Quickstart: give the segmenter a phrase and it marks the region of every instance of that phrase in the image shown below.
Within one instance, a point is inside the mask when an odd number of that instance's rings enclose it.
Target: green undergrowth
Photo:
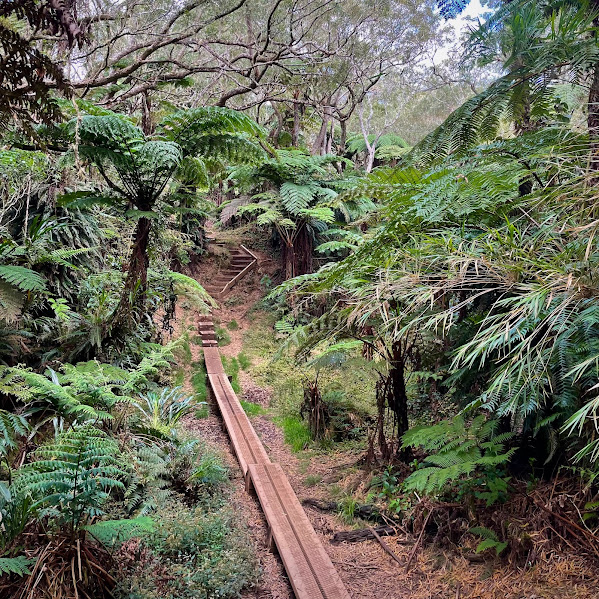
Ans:
[[[226,328],[215,324],[215,332],[218,344],[220,347],[229,345],[231,342],[231,338]]]
[[[238,360],[234,357],[229,358],[229,357],[222,355],[221,358],[223,367],[231,382],[231,385],[236,394],[241,394],[241,387],[239,381],[239,374],[240,368]]]
[[[245,412],[250,416],[256,416],[266,414],[268,411],[258,404],[249,401],[241,400],[240,399],[240,403]]]
[[[234,319],[233,319],[226,325],[228,330],[233,331],[237,330],[240,328],[238,322]]]
[[[179,497],[170,497],[160,507],[160,518],[138,538],[140,560],[126,559],[121,561],[121,578],[113,596],[117,599],[193,599],[199,597],[230,598],[239,597],[241,591],[253,585],[257,579],[259,568],[248,529],[240,523],[241,517],[222,497],[203,499],[198,504],[191,507]]]
[[[252,327],[244,335],[244,357],[248,359],[252,365],[251,372],[256,383],[273,389],[271,405],[275,423],[283,429],[286,442],[290,444],[295,451],[300,451],[311,444],[309,432],[306,424],[300,416],[300,409],[303,399],[304,385],[307,378],[315,378],[315,369],[296,365],[293,356],[285,355],[275,360],[274,358],[280,346],[280,340],[276,339],[273,326],[276,319],[275,315],[259,310],[254,310],[252,314]],[[367,417],[375,415],[375,399],[374,394],[376,375],[370,364],[361,358],[354,358],[349,362],[333,369],[322,369],[319,374],[319,386],[323,395],[329,392],[335,392],[344,396],[343,411],[363,414]],[[362,444],[365,430],[357,429],[350,442]],[[339,447],[337,443],[326,441],[320,445],[324,449]]]
[[[207,373],[205,364],[203,360],[192,362],[192,370],[191,381],[196,397],[197,401],[206,402],[208,397],[207,384]]]
[[[310,432],[307,426],[299,417],[293,416],[286,416],[282,417],[276,417],[273,422],[282,428],[285,442],[290,445],[294,452],[299,452],[307,448],[311,443],[311,437]]]

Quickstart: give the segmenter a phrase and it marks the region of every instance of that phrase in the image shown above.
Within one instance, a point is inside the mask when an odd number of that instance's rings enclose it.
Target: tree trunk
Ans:
[[[147,276],[149,264],[149,259],[147,250],[149,243],[149,238],[151,230],[151,220],[144,217],[140,217],[137,223],[134,234],[134,239],[131,252],[124,286],[119,303],[115,312],[114,323],[117,327],[123,325],[130,319],[133,306],[144,304],[147,290]]]
[[[152,120],[151,101],[147,90],[142,95],[142,130],[145,135],[149,136],[154,132],[154,128]]]
[[[293,117],[292,140],[292,146],[297,147],[299,146],[299,142],[301,122],[301,117],[300,106],[297,102],[293,104]]]
[[[330,130],[328,138],[326,145],[326,149],[325,153],[328,154],[332,153],[332,147],[334,136],[334,124],[332,121],[330,125]]]
[[[292,279],[295,275],[295,254],[293,244],[291,243],[284,242],[283,249],[283,258],[285,274],[285,280]]]
[[[340,121],[340,137],[338,153],[340,155],[344,155],[346,150],[347,136],[347,121],[344,119]]]
[[[284,127],[284,120],[283,115],[279,109],[273,103],[272,106],[273,112],[276,117],[277,121],[277,125],[271,132],[269,136],[273,144],[278,147],[279,140]]]
[[[306,225],[303,225],[296,239],[295,246],[295,264],[294,266],[295,276],[312,273],[313,269],[313,239],[311,234]]]
[[[285,280],[304,274],[313,273],[313,239],[308,229],[305,225],[301,225],[301,229],[296,237],[294,242],[283,240],[283,259],[285,274]]]
[[[376,433],[379,448],[383,461],[389,461],[398,455],[403,462],[411,460],[411,451],[407,449],[401,449],[401,437],[409,429],[408,412],[408,400],[406,387],[405,374],[407,356],[405,344],[401,340],[395,342],[391,348],[391,355],[389,361],[389,370],[386,376],[381,375],[376,387],[376,395],[378,416]],[[392,422],[388,422],[389,417],[393,418]]]
[[[393,353],[393,358],[389,375],[391,383],[390,408],[393,412],[396,420],[396,428],[398,439],[409,429],[408,412],[408,401],[405,378],[405,357],[403,354],[403,343],[400,341],[394,344],[392,349]]]
[[[376,148],[376,142],[371,145],[367,144],[367,153],[366,173],[370,173],[372,170],[374,164]]]
[[[325,113],[322,124],[317,137],[313,145],[313,154],[322,154],[323,147],[326,141],[326,137],[328,125],[328,117]]]

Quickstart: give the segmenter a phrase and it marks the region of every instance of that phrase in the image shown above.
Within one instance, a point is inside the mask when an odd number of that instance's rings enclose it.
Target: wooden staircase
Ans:
[[[258,260],[257,256],[244,246],[240,246],[230,251],[230,262],[226,269],[217,273],[213,278],[204,285],[205,290],[216,300],[222,300],[237,282],[256,267]]]

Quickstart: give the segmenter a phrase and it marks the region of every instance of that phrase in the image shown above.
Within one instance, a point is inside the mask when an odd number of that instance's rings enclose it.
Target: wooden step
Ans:
[[[213,374],[217,374],[224,373],[220,353],[217,347],[208,347],[204,349],[204,359],[208,375]]]
[[[252,263],[253,261],[254,260],[233,259],[230,263],[231,267],[236,267],[241,269],[242,270]]]
[[[294,492],[282,468],[278,463],[249,464],[249,476],[269,525],[269,532],[283,562],[297,599],[351,599]]]

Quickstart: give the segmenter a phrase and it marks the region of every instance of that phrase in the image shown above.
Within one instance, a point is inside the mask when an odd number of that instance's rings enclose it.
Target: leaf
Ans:
[[[5,574],[15,574],[22,577],[26,575],[32,575],[29,567],[35,563],[36,559],[29,559],[24,556],[19,556],[15,557],[9,558],[0,557],[0,575]]]
[[[21,266],[11,265],[0,265],[0,278],[14,286],[21,291],[43,291],[47,288],[45,282],[42,276],[30,269]]]

